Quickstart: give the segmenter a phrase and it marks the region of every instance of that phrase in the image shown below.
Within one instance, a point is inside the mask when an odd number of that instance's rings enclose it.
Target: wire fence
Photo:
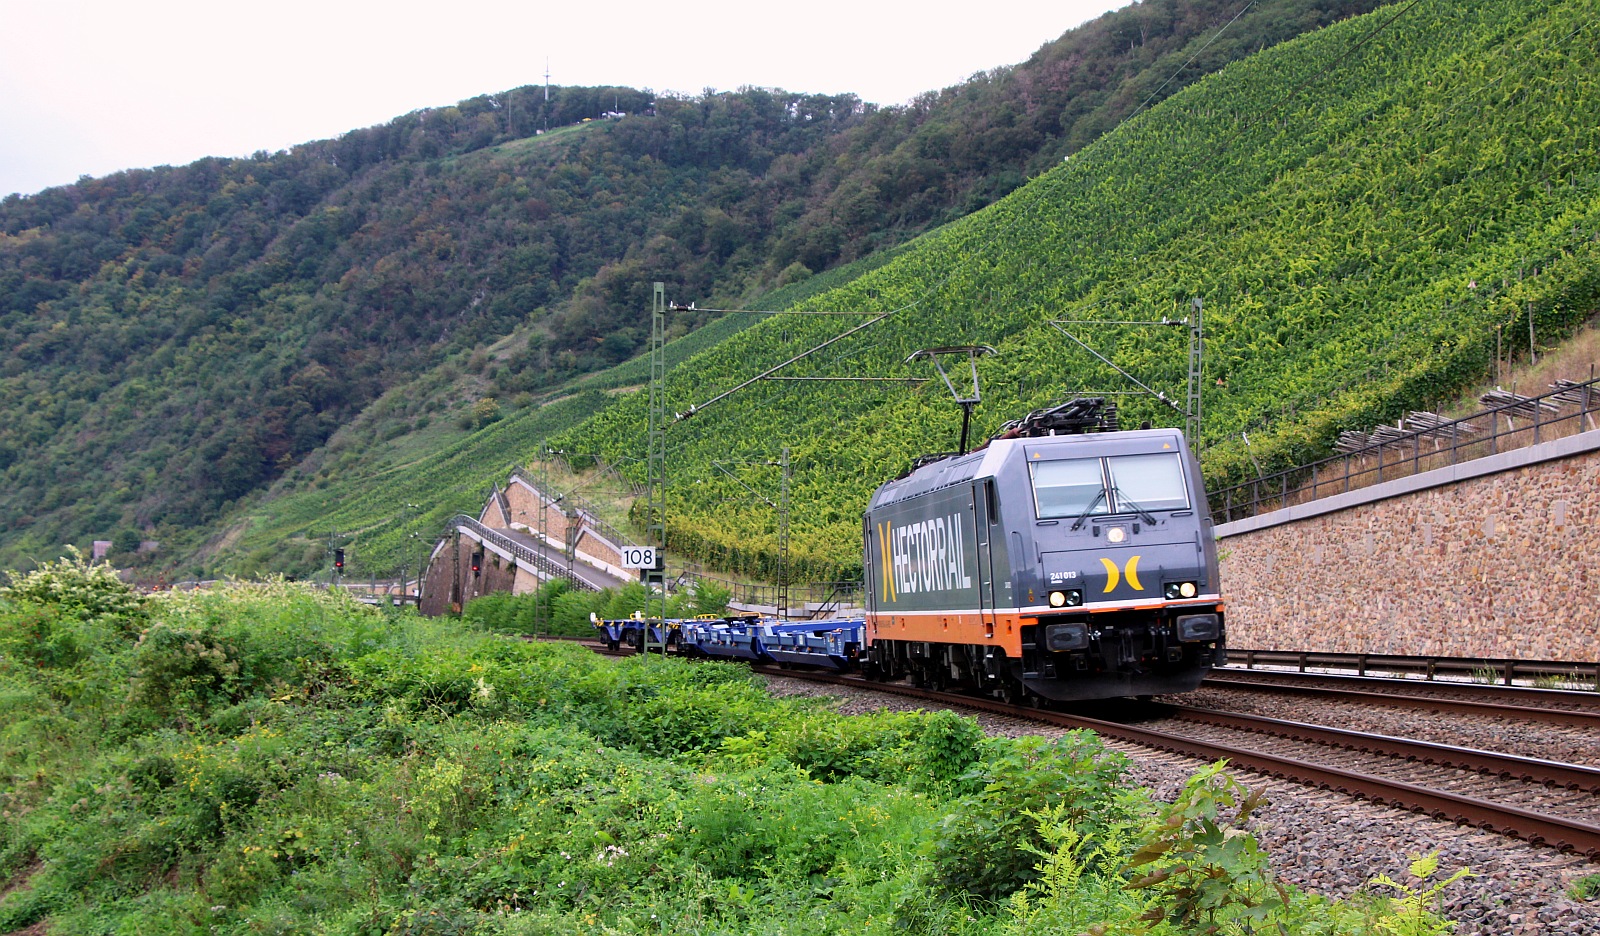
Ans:
[[[1530,397],[1496,389],[1480,398],[1487,406],[1470,416],[1448,420],[1430,413],[1414,412],[1394,426],[1380,426],[1368,433],[1345,432],[1337,443],[1342,453],[1215,491],[1209,495],[1215,523],[1230,522],[1411,475],[1485,457],[1597,428],[1596,414],[1600,412],[1600,378],[1581,382],[1557,381],[1547,393]]]
[[[562,492],[547,484],[541,484],[534,479],[538,475],[531,470],[515,469],[511,476],[538,490],[569,518],[578,520],[620,547],[634,546],[632,539],[601,517],[598,509],[593,502],[574,492]]]
[[[812,616],[823,616],[845,608],[861,607],[864,589],[863,582],[859,580],[832,582],[792,583],[788,586],[788,601],[791,609],[797,611],[803,608]],[[730,592],[730,603],[746,607],[778,607],[779,588],[775,585],[744,583],[692,572],[685,572],[676,579],[675,587],[681,589],[699,581],[709,582]]]

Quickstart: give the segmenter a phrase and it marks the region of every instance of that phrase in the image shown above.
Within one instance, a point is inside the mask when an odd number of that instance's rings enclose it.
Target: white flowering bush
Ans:
[[[46,562],[30,573],[5,572],[10,584],[0,587],[0,598],[54,606],[81,617],[104,615],[140,616],[144,609],[145,601],[132,586],[120,579],[116,571],[108,563],[97,563],[85,558],[76,547],[67,546],[68,555],[54,562]]]

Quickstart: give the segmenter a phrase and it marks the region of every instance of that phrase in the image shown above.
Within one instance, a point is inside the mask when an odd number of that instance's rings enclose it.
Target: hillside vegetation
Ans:
[[[385,127],[255,160],[208,161],[180,169],[127,173],[0,204],[7,355],[0,399],[17,417],[0,428],[0,465],[6,473],[0,524],[29,534],[6,543],[5,553],[120,526],[170,533],[215,522],[227,506],[287,472],[385,392],[447,362],[457,372],[473,365],[469,355],[592,282],[598,271],[643,246],[660,218],[730,186],[746,192],[773,159],[859,120],[858,102],[752,92],[698,101],[661,101],[654,118],[580,127],[495,147],[468,130],[517,121],[517,96],[410,116]],[[576,351],[611,362],[629,357],[638,336],[619,329],[612,338],[578,315],[548,325],[567,342],[550,348],[542,333],[525,340],[514,362],[536,383],[582,370]],[[407,395],[402,414],[409,425],[455,412],[447,372],[440,392]],[[686,258],[670,249],[629,266],[635,271],[690,273]],[[708,263],[731,257],[744,238],[730,230],[725,254],[707,253]],[[712,124],[740,145],[707,146]],[[635,111],[649,101],[630,91]]]
[[[697,299],[749,297],[878,251],[989,202],[1122,119],[1232,59],[1373,5],[1376,0],[1268,0],[1239,9],[1231,0],[1151,0],[1100,18],[1044,47],[1025,64],[997,69],[902,107],[879,108],[854,98],[751,89],[672,100],[622,88],[556,88],[548,106],[538,88],[523,88],[411,113],[386,124],[277,153],[128,172],[0,201],[0,403],[12,417],[0,424],[0,559],[27,562],[66,541],[161,539],[164,557],[142,560],[188,575],[186,558],[202,536],[298,467],[329,483],[327,442],[380,399],[384,434],[418,432],[418,444],[454,445],[461,437],[442,431],[487,395],[516,410],[571,380],[633,357],[647,337],[648,282],[663,278]],[[678,336],[707,319],[678,316]],[[582,123],[614,108],[629,117]]]
[[[1449,395],[1489,372],[1497,325],[1553,343],[1600,306],[1600,81],[1591,61],[1598,20],[1593,2],[1470,4],[1418,0],[1341,23],[1235,64],[1153,108],[987,210],[928,234],[892,263],[800,305],[888,318],[791,370],[791,375],[931,375],[902,362],[919,347],[982,342],[1001,352],[982,363],[981,432],[1075,390],[1133,389],[1051,328],[1050,319],[1152,320],[1187,315],[1192,296],[1206,301],[1203,460],[1212,488],[1255,472],[1240,436],[1248,431],[1255,459],[1270,471],[1320,452],[1342,428],[1362,428]],[[953,449],[959,416],[940,383],[912,392],[889,386],[762,382],[671,428],[670,546],[749,573],[774,574],[776,519],[768,509],[740,503],[739,487],[710,469],[710,461],[771,456],[779,445],[791,446],[795,468],[791,541],[801,579],[859,567],[859,514],[869,491],[926,452]],[[670,406],[681,413],[842,329],[836,321],[765,322],[678,368],[669,384]],[[1186,360],[1182,331],[1104,324],[1069,327],[1139,379],[1181,399]],[[618,456],[643,451],[643,400],[616,405],[557,441],[566,448]],[[1182,425],[1181,417],[1148,398],[1128,397],[1122,419]]]
[[[505,484],[510,468],[527,465],[547,439],[576,426],[613,402],[607,392],[630,392],[648,381],[648,359],[640,358],[571,381],[568,392],[542,404],[507,408],[500,418],[464,432],[455,419],[431,420],[420,426],[403,419],[410,400],[447,394],[448,388],[422,379],[390,392],[335,435],[325,447],[285,474],[272,488],[263,507],[245,511],[202,549],[193,569],[249,578],[271,571],[306,577],[328,572],[328,536],[338,532],[348,548],[346,574],[354,580],[398,578],[401,570],[415,576],[419,551],[430,550],[445,521],[456,513],[477,514],[494,484]],[[896,251],[887,251],[773,291],[762,299],[782,308],[888,261]],[[756,323],[755,316],[727,316],[666,344],[664,358],[669,368]],[[616,488],[611,478],[585,480],[582,494],[597,497],[596,484]]]

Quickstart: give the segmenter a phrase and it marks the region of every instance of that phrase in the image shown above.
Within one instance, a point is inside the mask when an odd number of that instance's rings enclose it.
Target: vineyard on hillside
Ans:
[[[540,440],[601,410],[610,399],[597,391],[585,391],[495,423],[441,447],[427,447],[428,437],[414,438],[415,446],[350,444],[339,449],[327,481],[290,477],[269,511],[240,521],[224,537],[234,556],[223,567],[227,575],[246,578],[285,568],[296,576],[326,572],[328,535],[338,531],[349,545],[347,575],[357,581],[394,578],[400,573],[415,575],[419,551],[432,548],[447,519],[458,512],[476,513],[484,504],[491,484],[505,484],[510,463],[506,453],[530,450]],[[414,503],[421,509],[401,509]]]
[[[1233,65],[1150,110],[991,208],[926,235],[894,262],[799,305],[889,317],[784,373],[790,376],[932,376],[926,365],[903,363],[918,348],[971,342],[994,345],[1000,353],[981,364],[985,400],[976,413],[979,432],[1078,390],[1131,389],[1050,326],[1050,319],[1149,320],[1186,315],[1191,297],[1204,297],[1206,327],[1204,465],[1213,488],[1254,473],[1251,455],[1269,471],[1322,452],[1341,429],[1366,426],[1445,396],[1489,370],[1498,329],[1553,342],[1600,307],[1600,84],[1593,62],[1595,3],[1464,5],[1418,0],[1353,19]],[[755,385],[669,428],[669,546],[715,564],[752,575],[775,572],[776,516],[710,463],[769,459],[786,444],[793,457],[792,577],[825,578],[858,567],[860,511],[870,490],[926,452],[953,449],[960,418],[942,385],[767,382]],[[761,323],[676,369],[668,384],[669,407],[682,412],[843,330],[849,319],[789,317]],[[1073,327],[1102,353],[1145,382],[1181,399],[1186,360],[1182,330],[1102,325]],[[618,403],[556,443],[617,461],[644,451],[645,399]],[[1181,425],[1181,416],[1148,398],[1125,397],[1123,421]],[[744,480],[775,489],[771,469],[755,467]]]

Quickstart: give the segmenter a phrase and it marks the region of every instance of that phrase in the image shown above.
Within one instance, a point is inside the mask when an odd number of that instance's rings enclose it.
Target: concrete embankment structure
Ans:
[[[420,611],[428,616],[456,612],[474,598],[497,592],[527,593],[552,577],[567,579],[576,588],[595,590],[620,587],[638,574],[620,566],[622,548],[627,544],[620,535],[586,510],[562,504],[568,495],[552,495],[514,471],[503,490],[496,484],[476,519],[462,515],[451,519],[449,532],[434,548],[424,580]]]
[[[1317,652],[1493,657],[1594,662],[1600,659],[1600,431],[1591,431],[1415,475],[1218,526],[1230,647]]]

